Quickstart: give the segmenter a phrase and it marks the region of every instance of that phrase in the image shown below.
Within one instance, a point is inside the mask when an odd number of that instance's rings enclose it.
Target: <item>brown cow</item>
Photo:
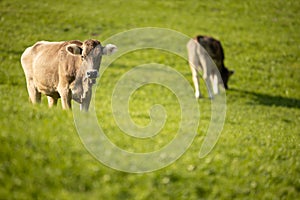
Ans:
[[[61,98],[62,106],[63,109],[67,109],[71,108],[71,98],[80,104],[80,110],[88,110],[92,93],[92,85],[95,84],[95,80],[98,76],[102,55],[114,53],[117,49],[116,45],[109,44],[103,47],[99,41],[90,39],[83,42],[75,40],[74,41],[54,42],[40,41],[25,50],[21,57],[21,63],[26,77],[27,87],[30,99],[33,104],[41,102],[41,94],[47,95],[49,107],[57,104],[58,98]]]
[[[225,67],[224,62],[225,57],[224,56],[224,52],[220,41],[208,36],[198,36],[190,40],[187,44],[188,55],[190,67],[192,72],[192,76],[195,89],[195,94],[196,98],[200,98],[201,94],[199,86],[199,79],[198,74],[201,69],[203,73],[203,77],[208,87],[209,97],[213,99],[213,95],[211,91],[211,85],[214,94],[219,94],[219,85],[223,86],[226,89],[228,89],[228,83],[229,77],[235,72],[230,70]],[[218,77],[218,75],[215,70],[214,64],[216,65],[220,73],[222,80]],[[210,56],[214,62],[213,64],[209,58]]]

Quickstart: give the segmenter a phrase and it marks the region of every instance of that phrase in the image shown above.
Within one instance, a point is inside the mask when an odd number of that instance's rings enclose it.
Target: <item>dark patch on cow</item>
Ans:
[[[216,65],[217,66],[222,78],[224,85],[225,89],[229,89],[228,84],[229,77],[235,72],[233,71],[228,69],[224,64],[225,57],[223,48],[220,41],[219,41],[212,37],[199,35],[195,37],[197,38],[196,39],[207,52],[213,60]]]
[[[85,57],[89,54],[91,50],[95,48],[96,46],[100,44],[100,42],[96,40],[88,40],[84,41],[84,44],[83,44],[85,47],[84,51],[82,52],[82,56]]]

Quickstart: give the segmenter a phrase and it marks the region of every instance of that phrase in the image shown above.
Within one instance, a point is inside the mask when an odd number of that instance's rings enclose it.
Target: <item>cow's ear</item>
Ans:
[[[117,50],[117,46],[112,44],[106,44],[108,45],[104,46],[102,51],[103,55],[110,55],[116,52]]]
[[[67,45],[66,48],[67,52],[68,52],[73,55],[81,55],[82,53],[82,48],[78,46],[75,44],[69,44],[71,45]]]

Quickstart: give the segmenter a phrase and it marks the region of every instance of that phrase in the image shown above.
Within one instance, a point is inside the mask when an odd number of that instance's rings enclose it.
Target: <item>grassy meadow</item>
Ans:
[[[185,199],[189,200],[204,199],[300,199],[300,19],[300,2],[293,0],[261,0],[244,1],[232,0],[204,1],[200,0],[186,1],[181,0],[149,1],[52,0],[42,1],[0,0],[0,183],[0,199],[130,199]],[[77,133],[72,112],[61,110],[60,100],[57,107],[49,109],[44,96],[40,105],[33,106],[29,101],[24,74],[20,62],[20,57],[25,48],[40,40],[57,41],[94,38],[103,41],[115,34],[135,28],[158,27],[172,29],[192,37],[198,34],[210,35],[222,41],[225,54],[225,65],[230,69],[234,69],[235,73],[229,81],[230,90],[226,91],[226,119],[222,132],[215,148],[205,157],[200,159],[198,155],[207,129],[210,122],[210,100],[205,98],[198,101],[201,116],[199,120],[198,133],[190,147],[176,162],[162,169],[149,173],[133,174],[114,170],[102,164],[87,151]],[[180,120],[180,106],[175,95],[166,88],[158,85],[146,85],[132,94],[129,104],[131,119],[140,126],[146,126],[150,121],[148,112],[152,105],[159,103],[165,108],[168,118],[160,134],[152,138],[143,140],[127,136],[118,127],[112,115],[111,98],[115,85],[122,75],[134,67],[146,63],[160,63],[169,66],[180,72],[192,86],[191,75],[187,61],[173,54],[154,49],[135,51],[127,54],[114,61],[103,73],[95,94],[95,106],[98,120],[107,136],[118,146],[130,152],[147,152],[160,149],[170,141],[176,134]],[[201,81],[202,92],[206,91]]]

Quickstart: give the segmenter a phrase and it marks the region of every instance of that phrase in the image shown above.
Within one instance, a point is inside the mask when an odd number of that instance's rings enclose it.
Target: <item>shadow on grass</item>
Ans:
[[[241,94],[250,96],[251,99],[256,102],[262,105],[271,106],[278,106],[290,108],[300,108],[300,99],[291,98],[279,96],[274,96],[266,94],[259,93],[250,91],[242,90],[234,88],[231,88],[230,91],[236,92]]]

